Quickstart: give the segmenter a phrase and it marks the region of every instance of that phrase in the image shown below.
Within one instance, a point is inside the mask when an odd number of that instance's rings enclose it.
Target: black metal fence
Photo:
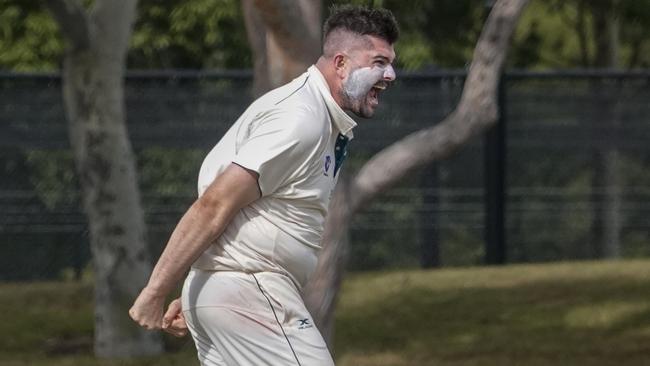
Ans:
[[[650,72],[579,72],[547,73],[512,72],[505,75],[503,87],[506,125],[505,224],[507,262],[519,262],[598,258],[610,252],[626,257],[650,255],[650,76]],[[59,75],[0,75],[0,279],[9,280],[60,277],[77,272],[90,261],[85,218],[80,211],[79,195],[65,124]],[[140,186],[142,190],[152,251],[159,252],[178,219],[196,196],[196,178],[202,158],[250,102],[251,75],[247,72],[180,72],[130,72],[125,83],[129,133],[138,157]],[[436,247],[441,265],[472,265],[482,263],[485,255],[485,146],[483,138],[477,138],[448,160],[423,168],[374,201],[353,223],[350,269],[366,269],[419,266],[424,248]],[[401,73],[394,87],[384,94],[377,118],[359,121],[345,170],[349,173],[359,168],[372,154],[409,133],[437,123],[453,109],[462,89],[465,74],[461,72]]]

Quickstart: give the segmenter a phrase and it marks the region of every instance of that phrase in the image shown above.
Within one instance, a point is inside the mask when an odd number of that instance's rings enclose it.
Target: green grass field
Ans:
[[[470,365],[650,365],[650,259],[636,261],[590,262],[449,269],[430,271],[407,271],[355,274],[346,279],[336,319],[335,353],[338,366]],[[0,284],[0,313],[2,317],[0,344],[0,365],[90,365],[198,365],[191,340],[165,339],[171,352],[161,357],[124,361],[95,360],[92,356],[92,287],[87,283],[42,283]]]

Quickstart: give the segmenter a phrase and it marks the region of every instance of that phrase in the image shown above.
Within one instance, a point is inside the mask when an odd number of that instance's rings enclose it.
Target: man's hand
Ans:
[[[180,298],[177,298],[170,303],[162,321],[162,329],[166,332],[171,334],[177,337],[183,337],[188,333],[188,329],[182,312],[182,308]]]
[[[129,312],[130,317],[143,328],[151,330],[156,329],[162,329],[162,325],[163,309],[165,297],[155,293],[146,287],[145,287],[135,301]]]
[[[171,292],[191,265],[223,232],[234,216],[244,207],[259,198],[261,194],[258,183],[259,173],[231,163],[207,188],[182,217],[173,232],[160,258],[154,267],[147,286],[142,291],[129,311],[131,318],[141,326],[147,329],[163,329],[175,335],[182,335],[186,330],[186,325],[178,303],[170,303],[170,317],[166,326],[163,326],[163,308],[166,296]]]

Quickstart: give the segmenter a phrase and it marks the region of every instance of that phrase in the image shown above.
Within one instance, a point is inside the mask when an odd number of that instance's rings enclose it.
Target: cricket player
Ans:
[[[388,10],[346,6],[335,8],[324,24],[323,55],[305,73],[289,83],[269,92],[252,103],[205,158],[199,173],[198,186],[199,197],[180,220],[154,269],[147,285],[136,299],[128,314],[139,324],[148,329],[161,329],[181,337],[189,330],[195,342],[201,365],[301,365],[334,365],[333,360],[301,297],[301,291],[315,267],[329,202],[346,155],[346,144],[353,136],[352,129],[357,125],[347,112],[365,118],[372,117],[379,103],[379,95],[396,77],[392,64],[395,58],[394,45],[399,33],[396,21]],[[163,316],[165,298],[189,269],[180,299],[173,300]]]

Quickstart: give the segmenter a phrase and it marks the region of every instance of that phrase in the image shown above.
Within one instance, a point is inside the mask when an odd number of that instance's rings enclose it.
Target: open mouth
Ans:
[[[370,97],[370,103],[374,105],[378,105],[378,97],[380,93],[384,91],[387,87],[387,83],[378,83],[373,86],[369,92],[368,96]]]
[[[380,90],[385,90],[387,88],[388,84],[385,82],[381,82],[374,85],[373,88]]]

